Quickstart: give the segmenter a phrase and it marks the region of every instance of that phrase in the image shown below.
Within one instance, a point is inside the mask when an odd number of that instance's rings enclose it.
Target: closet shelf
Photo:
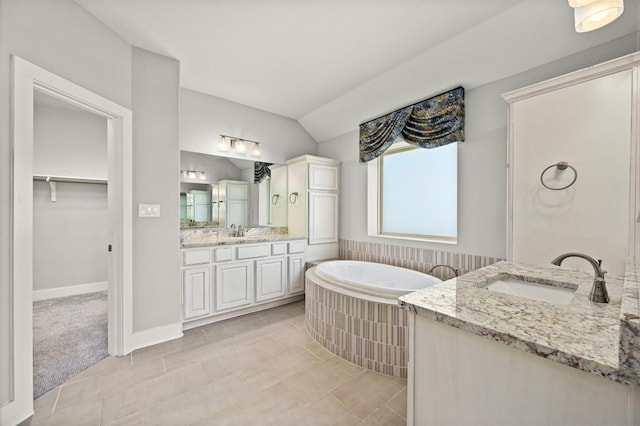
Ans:
[[[52,175],[41,175],[33,174],[33,180],[36,181],[63,182],[68,183],[75,183],[98,184],[106,184],[108,183],[107,179],[94,178],[80,177],[60,176]]]

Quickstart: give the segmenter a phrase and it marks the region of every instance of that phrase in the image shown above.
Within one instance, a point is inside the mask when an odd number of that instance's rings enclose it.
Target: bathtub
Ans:
[[[427,287],[442,281],[436,277],[408,269],[384,264],[370,262],[343,260],[322,263],[316,267],[315,273],[328,284],[346,290],[355,295],[365,296],[375,296],[385,299],[386,303],[396,304],[399,297],[405,294]],[[367,298],[373,301],[378,299]]]
[[[408,365],[408,316],[406,311],[399,308],[397,298],[403,295],[442,282],[438,278],[409,269],[376,263],[356,261],[328,261],[308,270],[305,276],[305,323],[307,330],[314,340],[333,353],[353,363],[376,372],[393,376],[406,378]]]

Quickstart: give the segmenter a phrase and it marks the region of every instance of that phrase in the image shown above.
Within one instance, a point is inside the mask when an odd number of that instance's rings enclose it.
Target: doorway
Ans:
[[[133,330],[132,321],[132,117],[131,111],[73,83],[16,56],[12,56],[12,189],[11,240],[12,340],[11,379],[12,398],[10,403],[2,407],[1,419],[10,423],[16,423],[33,414],[33,323],[32,319],[33,279],[33,205],[34,93],[38,91],[107,119],[108,195],[108,238],[111,251],[108,256],[108,343],[109,355],[125,355],[131,351]]]
[[[108,205],[107,122],[105,118],[38,91],[34,92],[33,225],[33,288],[34,400],[108,355]]]

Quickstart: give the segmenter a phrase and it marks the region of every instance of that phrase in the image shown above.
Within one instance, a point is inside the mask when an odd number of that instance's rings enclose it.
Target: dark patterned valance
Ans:
[[[449,91],[420,102],[395,111],[360,125],[360,162],[366,162],[378,157],[401,136],[403,140],[410,144],[425,148],[433,148],[455,142],[464,141],[464,87],[458,87]]]
[[[258,184],[264,180],[267,176],[271,177],[271,171],[269,167],[274,163],[258,162],[254,162],[254,183]]]

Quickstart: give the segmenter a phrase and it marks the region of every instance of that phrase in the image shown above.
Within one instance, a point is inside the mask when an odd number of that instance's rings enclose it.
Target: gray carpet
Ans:
[[[107,339],[107,326],[108,312],[107,291],[38,301],[33,303],[34,385],[34,400],[100,360],[108,356]]]

